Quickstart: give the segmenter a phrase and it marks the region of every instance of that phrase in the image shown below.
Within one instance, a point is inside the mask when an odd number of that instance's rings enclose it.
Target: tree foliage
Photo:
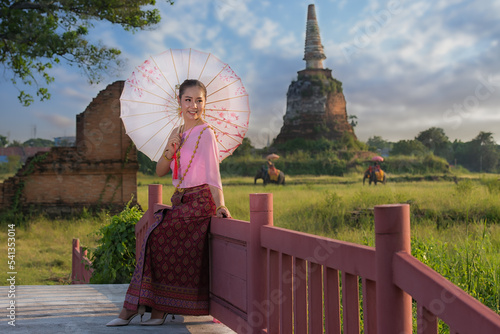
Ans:
[[[23,143],[23,147],[50,147],[54,146],[54,141],[45,139],[37,138],[35,139],[30,139],[26,141]]]
[[[0,135],[0,147],[6,147],[7,143],[8,145],[8,140],[6,136]]]
[[[419,156],[424,155],[428,153],[428,149],[420,141],[416,140],[400,140],[394,144],[390,154],[396,155]]]
[[[401,140],[395,143],[391,143],[385,142],[380,136],[374,136],[367,141],[371,151],[374,151],[387,144],[393,146],[390,152],[391,156],[405,156],[424,157],[430,154],[445,159],[450,163],[457,164],[473,172],[500,172],[500,146],[495,143],[492,133],[482,131],[474,138],[468,142],[464,142],[456,140],[451,144],[443,129],[433,127],[419,133],[414,140]]]
[[[378,150],[391,149],[393,144],[384,139],[380,136],[373,136],[368,139],[366,143],[368,145],[369,149],[370,150],[374,150],[374,151]]]
[[[236,148],[232,155],[235,156],[246,156],[251,154],[252,150],[254,150],[254,147],[253,147],[250,139],[245,137],[242,142],[241,145]]]
[[[86,75],[90,83],[96,83],[101,81],[105,72],[114,64],[119,64],[120,50],[102,45],[98,43],[92,44],[88,39],[89,32],[95,22],[104,21],[120,25],[126,30],[133,31],[157,24],[160,20],[159,10],[150,7],[155,4],[155,0],[42,0],[34,1],[0,0],[0,61],[5,68],[12,71],[12,83],[17,87],[19,83],[29,86],[33,85],[37,87],[36,94],[41,101],[51,98],[47,87],[54,79],[49,72],[52,67],[62,61],[80,68]],[[18,97],[25,106],[31,104],[34,100],[33,96],[21,90]],[[37,79],[41,77],[43,86]],[[173,0],[167,0],[171,5]]]
[[[421,142],[431,152],[435,155],[442,157],[450,161],[453,155],[451,144],[443,129],[435,127],[432,127],[428,129],[419,133],[415,139]]]
[[[472,171],[481,172],[494,172],[497,170],[500,157],[500,151],[493,139],[492,133],[481,131],[474,139],[469,142],[464,143],[460,142],[454,142],[453,146],[457,162]]]

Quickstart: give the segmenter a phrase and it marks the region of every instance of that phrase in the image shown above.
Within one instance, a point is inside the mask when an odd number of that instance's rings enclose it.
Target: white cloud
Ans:
[[[279,36],[278,29],[278,25],[270,20],[268,19],[264,19],[260,28],[257,28],[252,39],[252,47],[256,49],[264,49],[273,48],[273,42],[274,38]]]
[[[35,112],[34,114],[37,119],[43,120],[59,128],[65,128],[72,127],[76,124],[74,118],[73,120],[65,116],[60,115],[56,114],[49,114],[45,113]]]

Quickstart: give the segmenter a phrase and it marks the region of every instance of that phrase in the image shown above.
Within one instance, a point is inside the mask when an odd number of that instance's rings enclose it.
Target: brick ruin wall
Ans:
[[[49,152],[39,153],[28,159],[21,169],[12,177],[0,184],[0,210],[15,206],[22,210],[30,209],[44,212],[50,215],[62,215],[80,212],[85,208],[91,210],[107,209],[111,212],[120,212],[132,198],[132,204],[137,204],[137,173],[138,169],[137,152],[131,140],[126,134],[120,115],[120,96],[124,85],[124,81],[117,81],[98,94],[82,114],[77,115],[77,124],[76,147],[53,147]]]

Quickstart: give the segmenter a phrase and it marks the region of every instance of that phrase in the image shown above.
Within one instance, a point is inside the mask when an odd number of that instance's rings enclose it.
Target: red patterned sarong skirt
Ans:
[[[208,184],[198,187],[186,189],[181,197],[177,192],[172,197],[172,209],[164,209],[155,213],[155,222],[149,229],[142,247],[141,253],[125,298],[124,307],[131,310],[136,310],[139,305],[145,305],[167,313],[183,315],[208,315],[209,274],[208,231],[211,217],[215,215],[216,208]]]

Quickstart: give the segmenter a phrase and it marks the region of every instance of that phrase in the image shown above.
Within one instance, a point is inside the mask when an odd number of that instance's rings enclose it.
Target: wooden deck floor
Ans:
[[[3,314],[0,318],[0,332],[5,333],[10,329],[18,333],[54,334],[59,333],[81,334],[86,333],[129,333],[146,332],[163,333],[203,333],[224,334],[235,333],[224,325],[212,322],[212,316],[190,317],[176,316],[174,321],[169,315],[162,326],[140,326],[140,320],[138,316],[127,326],[118,328],[106,327],[105,324],[116,317],[122,306],[128,284],[108,285],[91,285],[20,286],[15,287],[15,297],[9,299],[9,286],[0,286],[0,306]],[[15,310],[8,310],[11,301],[15,301]],[[11,313],[15,316],[15,322],[8,318]],[[143,319],[150,318],[147,313]],[[15,327],[8,324],[13,323]]]

